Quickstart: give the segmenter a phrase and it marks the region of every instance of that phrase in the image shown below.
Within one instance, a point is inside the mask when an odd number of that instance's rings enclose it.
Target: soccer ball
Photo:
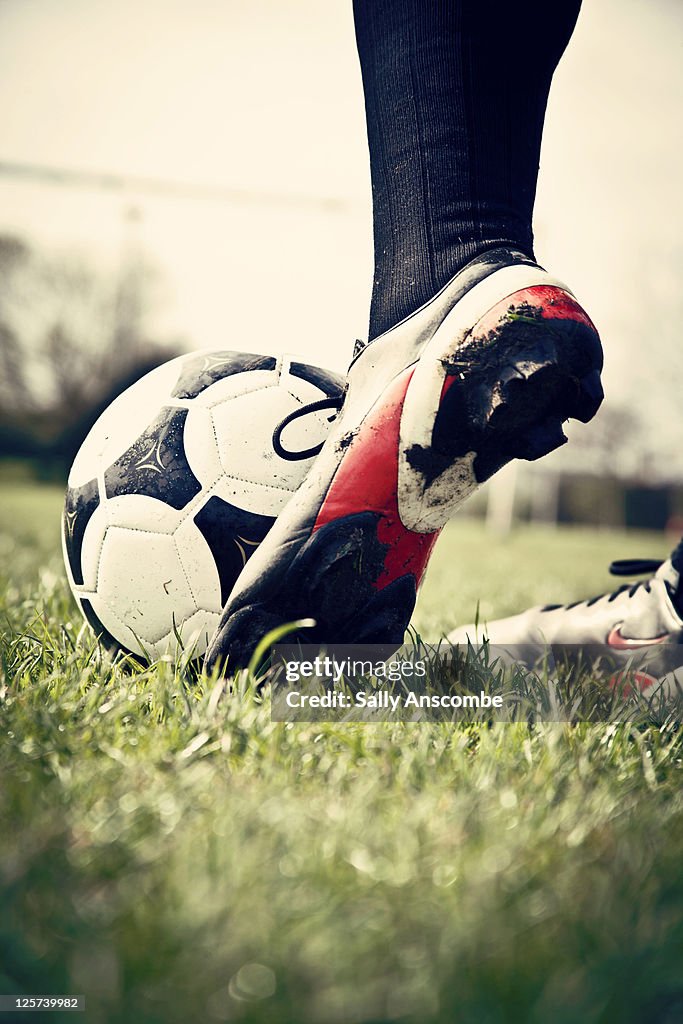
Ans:
[[[77,455],[69,475],[63,519],[63,550],[69,584],[82,612],[106,648],[130,653],[142,658],[177,657],[180,648],[201,657],[239,573],[309,469],[312,459],[310,450],[325,439],[331,420],[330,409],[309,411],[284,428],[279,455],[273,445],[273,432],[286,416],[312,402],[343,395],[342,377],[292,358],[223,351],[186,354],[154,369],[117,398],[95,423]],[[309,456],[288,460],[287,451]]]

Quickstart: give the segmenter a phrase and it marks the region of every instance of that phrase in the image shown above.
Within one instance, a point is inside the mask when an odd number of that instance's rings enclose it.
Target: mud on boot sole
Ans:
[[[566,443],[562,423],[571,418],[587,423],[597,412],[603,397],[601,381],[602,352],[598,336],[593,327],[582,320],[546,318],[526,306],[521,314],[513,306],[511,311],[486,338],[474,339],[460,348],[446,366],[447,374],[432,436],[432,457],[435,468],[448,465],[452,460],[474,452],[473,469],[478,482],[482,483],[513,458],[535,461]]]

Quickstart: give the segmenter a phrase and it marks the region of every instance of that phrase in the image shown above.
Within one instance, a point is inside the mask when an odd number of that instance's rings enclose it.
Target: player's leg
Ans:
[[[533,258],[532,217],[537,181],[544,116],[553,73],[574,29],[581,0],[525,0],[516,4],[501,0],[463,0],[426,3],[422,0],[354,0],[357,43],[363,79],[372,186],[375,265],[370,317],[370,338],[378,336],[428,301],[469,261],[486,251],[507,245]]]
[[[208,651],[207,666],[243,664],[267,629],[303,617],[317,622],[302,638],[312,641],[400,643],[414,606],[416,591],[440,528],[475,487],[513,457],[537,459],[563,442],[562,422],[571,416],[588,422],[600,403],[601,348],[594,326],[571,293],[533,262],[531,221],[543,119],[552,73],[571,32],[579,5],[568,0],[548,5],[529,0],[512,5],[471,0],[365,0],[356,6],[358,43],[366,92],[375,220],[376,276],[372,302],[370,342],[354,354],[344,406],[332,433],[304,483],[242,573]]]

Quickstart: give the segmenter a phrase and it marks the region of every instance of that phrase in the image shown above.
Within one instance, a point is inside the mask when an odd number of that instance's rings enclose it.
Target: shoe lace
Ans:
[[[315,412],[331,409],[335,409],[335,415],[328,417],[330,423],[335,419],[343,403],[344,395],[337,395],[315,401],[302,406],[286,416],[276,427],[272,436],[272,442],[274,450],[279,457],[287,461],[299,461],[308,459],[319,454],[325,442],[323,441],[307,449],[299,451],[289,451],[282,445],[282,434],[289,425],[300,418]]]
[[[643,559],[624,559],[613,561],[609,567],[609,573],[615,576],[629,576],[649,574],[651,578],[631,584],[624,584],[609,594],[600,594],[589,599],[576,601],[565,606],[568,610],[583,605],[589,607],[604,599],[612,602],[625,593],[631,599],[639,590],[644,589],[647,593],[651,593],[652,576],[663,564],[663,560]],[[544,611],[557,610],[562,605],[548,605],[543,608]]]

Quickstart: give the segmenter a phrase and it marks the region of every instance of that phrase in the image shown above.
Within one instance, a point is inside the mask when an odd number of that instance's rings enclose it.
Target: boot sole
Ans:
[[[594,417],[604,397],[601,383],[602,351],[596,330],[570,294],[553,286],[542,291],[571,311],[575,306],[578,315],[554,319],[543,316],[540,306],[517,316],[514,296],[506,300],[505,316],[483,337],[475,326],[470,337],[439,353],[430,387],[441,389],[429,443],[403,446],[400,461],[401,516],[407,527],[423,532],[440,528],[476,487],[514,458],[535,461],[566,443],[563,425],[570,417],[586,423]],[[521,294],[528,298],[536,289]]]

